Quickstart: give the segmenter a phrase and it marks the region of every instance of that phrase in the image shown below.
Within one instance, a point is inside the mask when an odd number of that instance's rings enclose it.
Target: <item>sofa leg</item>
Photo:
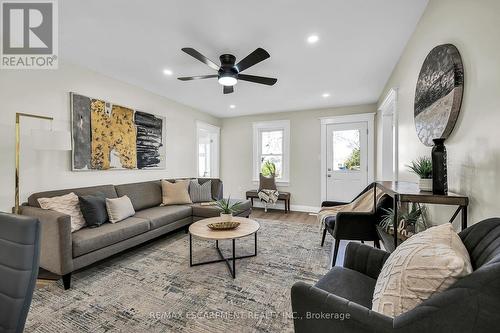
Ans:
[[[69,273],[62,276],[62,278],[65,291],[66,290],[70,289],[71,285],[71,273]]]
[[[382,248],[380,247],[380,243],[378,239],[376,239],[375,241],[374,239],[374,244],[377,249],[378,249]]]
[[[338,253],[340,242],[340,240],[339,239],[335,239],[334,251],[334,255],[333,255],[331,267],[333,267],[335,266]]]
[[[324,244],[324,243],[326,236],[327,231],[326,228],[324,228],[321,242],[321,248]]]

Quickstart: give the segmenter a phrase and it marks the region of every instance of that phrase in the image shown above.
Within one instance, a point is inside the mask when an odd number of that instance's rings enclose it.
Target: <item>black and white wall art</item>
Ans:
[[[451,134],[459,115],[463,95],[464,77],[464,73],[463,66],[460,54],[457,48],[451,44],[444,44],[436,47],[428,54],[422,66],[418,79],[416,87],[414,107],[414,116],[416,131],[419,138],[426,146],[433,146],[433,139],[440,138],[446,139]]]

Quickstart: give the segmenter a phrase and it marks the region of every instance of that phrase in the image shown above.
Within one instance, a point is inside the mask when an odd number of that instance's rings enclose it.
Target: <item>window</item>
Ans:
[[[219,177],[219,139],[220,131],[219,127],[201,122],[197,122],[197,173],[198,177]]]
[[[253,175],[254,181],[258,181],[260,173],[264,164],[267,162],[272,162],[275,166],[276,179],[278,183],[286,184],[289,180],[289,154],[290,122],[287,120],[283,121],[274,121],[254,123],[253,125],[254,169],[254,173]]]

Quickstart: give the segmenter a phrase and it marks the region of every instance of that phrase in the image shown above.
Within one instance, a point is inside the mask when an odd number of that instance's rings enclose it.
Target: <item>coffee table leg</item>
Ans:
[[[192,260],[192,236],[190,232],[189,234],[189,251],[190,267],[194,266],[193,265]]]
[[[254,236],[255,234],[255,242],[254,247],[255,245],[255,250],[254,252],[256,257],[257,253],[257,232],[255,232]]]
[[[236,272],[235,270],[236,264],[235,247],[235,239],[232,239],[232,262],[233,260],[232,274],[233,280],[236,276]]]

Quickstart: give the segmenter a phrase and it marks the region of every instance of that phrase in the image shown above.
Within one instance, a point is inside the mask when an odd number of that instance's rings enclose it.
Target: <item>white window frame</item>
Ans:
[[[214,146],[214,151],[210,153],[212,157],[210,162],[211,172],[210,178],[219,178],[220,153],[220,127],[207,123],[200,121],[196,121],[196,141],[195,143],[196,147],[195,152],[196,150],[196,166],[195,173],[198,178],[199,166],[199,130],[204,130],[208,131],[216,136],[216,143]]]
[[[253,122],[253,182],[259,182],[259,174],[261,169],[260,160],[262,146],[260,133],[264,131],[283,130],[283,144],[282,175],[280,179],[276,179],[277,185],[284,186],[288,186],[290,179],[290,170],[289,166],[290,162],[290,120],[277,120],[275,121]]]

